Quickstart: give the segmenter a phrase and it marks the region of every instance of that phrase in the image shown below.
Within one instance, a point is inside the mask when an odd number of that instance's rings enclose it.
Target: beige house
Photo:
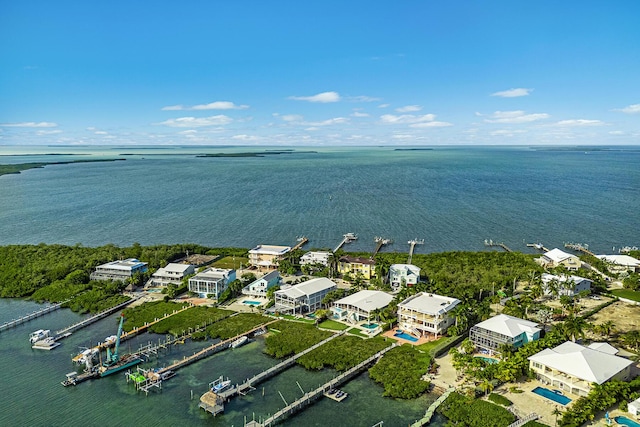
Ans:
[[[341,274],[348,274],[355,276],[361,274],[363,278],[368,280],[376,276],[375,267],[375,261],[371,259],[346,256],[339,258],[338,271]]]
[[[445,333],[449,326],[454,323],[454,318],[450,313],[461,301],[457,299],[424,292],[421,292],[410,297],[398,304],[398,324],[401,329],[405,331],[420,337],[431,335],[437,337]]]
[[[640,272],[640,261],[628,255],[597,255],[596,257],[607,263],[609,270],[613,273],[617,274],[631,272]]]
[[[565,252],[559,249],[555,248],[554,249],[543,254],[542,258],[537,258],[536,261],[537,262],[544,267],[548,268],[563,267],[570,271],[577,271],[581,266],[581,261],[576,255],[572,255]]]
[[[546,349],[529,357],[530,368],[535,374],[538,380],[560,390],[581,396],[587,396],[594,384],[602,384],[612,379],[616,379],[624,381],[631,379],[633,361],[614,355],[618,350],[607,344],[595,343],[587,347],[568,341],[552,349]]]
[[[267,270],[276,269],[278,265],[278,261],[287,253],[291,251],[291,247],[287,246],[267,245],[258,245],[258,246],[248,251],[249,257],[249,264],[254,267],[260,270]]]

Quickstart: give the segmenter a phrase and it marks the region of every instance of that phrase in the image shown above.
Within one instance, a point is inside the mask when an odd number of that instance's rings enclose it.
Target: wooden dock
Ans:
[[[293,251],[294,251],[302,248],[309,240],[306,236],[303,236],[296,239],[298,243],[290,250]]]
[[[429,424],[436,410],[446,399],[455,389],[454,387],[450,387],[434,402],[430,405],[425,414],[424,417],[412,424],[410,427],[421,427]]]
[[[64,303],[69,301],[65,301],[60,303],[54,304],[40,310],[35,311],[31,313],[16,319],[6,322],[0,326],[0,332],[11,328],[52,312],[60,308]]]
[[[588,249],[588,244],[574,243],[565,243],[563,247],[567,248],[590,255],[594,257],[596,257],[596,255]]]
[[[326,392],[331,389],[335,388],[349,380],[376,361],[388,351],[397,346],[399,344],[395,343],[384,349],[345,372],[339,375],[323,385],[312,391],[306,393],[299,399],[262,421],[252,421],[252,425],[259,427],[266,427],[276,424],[280,420],[297,412],[303,409],[314,402]]]
[[[493,240],[489,239],[490,240],[485,239],[484,244],[489,247],[500,247],[506,251],[507,252],[512,252],[512,250],[503,243],[494,242]]]
[[[130,300],[113,307],[103,311],[97,314],[56,332],[55,340],[57,341],[69,336],[74,332],[87,326],[97,321],[102,319],[124,307],[131,304],[139,298],[133,298]]]
[[[542,243],[530,243],[526,244],[527,247],[531,247],[545,252],[549,252],[549,249],[545,247]]]
[[[382,247],[382,246],[393,243],[394,242],[390,239],[386,239],[381,237],[375,237],[373,242],[376,242],[376,247],[373,252],[371,258],[372,258],[372,260]]]
[[[345,243],[349,243],[355,240],[357,240],[358,236],[353,233],[348,233],[343,235],[343,239],[342,240],[336,247],[333,251],[334,253],[338,251]]]
[[[424,244],[424,239],[419,240],[416,238],[417,239],[410,240],[407,242],[410,246],[410,248],[408,260],[407,264],[411,264],[415,246]]]

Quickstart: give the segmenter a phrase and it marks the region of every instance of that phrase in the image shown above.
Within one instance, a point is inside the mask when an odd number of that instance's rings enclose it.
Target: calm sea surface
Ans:
[[[253,247],[258,244],[295,244],[297,236],[306,235],[310,240],[309,248],[333,248],[347,231],[355,233],[361,238],[345,250],[373,251],[375,235],[395,240],[385,251],[408,252],[408,239],[425,239],[425,244],[416,251],[483,250],[485,238],[503,242],[515,250],[527,251],[524,243],[541,242],[551,248],[570,241],[586,243],[597,252],[608,252],[626,245],[640,245],[640,147],[561,149],[518,147],[435,147],[431,150],[395,150],[391,148],[343,148],[299,149],[293,153],[253,158],[197,158],[197,153],[259,151],[248,147],[125,148],[101,147],[0,147],[0,163],[15,163],[125,157],[126,161],[51,166],[0,177],[0,244],[33,243],[57,243],[93,246],[111,243],[119,245],[191,242],[211,246]]]
[[[626,245],[640,245],[640,148],[626,147],[555,150],[523,147],[440,148],[398,151],[391,148],[324,148],[256,158],[195,158],[195,154],[256,150],[236,147],[216,148],[0,147],[0,164],[66,160],[126,158],[126,161],[51,166],[0,177],[0,244],[49,243],[96,245],[111,243],[119,245],[192,242],[210,246],[252,247],[260,243],[292,245],[301,234],[311,239],[308,247],[333,248],[347,231],[357,233],[361,238],[346,249],[372,251],[375,235],[395,240],[385,251],[408,252],[408,239],[426,240],[416,251],[484,250],[484,239],[500,240],[515,250],[528,251],[523,243],[540,242],[551,248],[569,241],[587,243],[597,252],[608,252]],[[262,339],[239,349],[225,352],[182,369],[158,394],[140,395],[119,375],[64,389],[59,383],[72,368],[70,355],[116,332],[116,314],[74,334],[52,352],[31,350],[27,335],[38,328],[58,330],[77,321],[79,316],[64,309],[0,334],[0,383],[5,391],[0,412],[0,425],[56,426],[119,425],[242,425],[245,417],[263,417],[284,406],[279,391],[289,403],[301,395],[297,383],[307,391],[334,375],[332,371],[311,372],[295,367],[264,383],[264,398],[261,389],[228,405],[226,413],[214,419],[197,408],[198,398],[209,382],[222,375],[238,382],[277,362],[262,353]],[[335,425],[370,426],[382,420],[385,426],[405,426],[422,415],[434,395],[407,402],[381,398],[382,390],[364,374],[343,386],[351,396],[341,405],[324,398],[284,425]],[[26,301],[0,300],[0,324],[35,310],[37,305]],[[202,347],[205,343],[186,343],[152,363],[161,367]],[[133,349],[159,337],[147,335],[125,344]]]

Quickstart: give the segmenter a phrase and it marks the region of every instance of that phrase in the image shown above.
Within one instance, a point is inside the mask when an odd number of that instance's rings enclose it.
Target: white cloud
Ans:
[[[378,108],[387,108],[391,105],[387,103],[382,104],[378,105]]]
[[[94,134],[99,135],[106,135],[109,133],[105,131],[95,131]]]
[[[15,127],[36,128],[45,128],[56,127],[59,125],[58,124],[51,122],[21,122],[17,123],[8,123],[0,124],[0,126],[5,127]]]
[[[341,100],[340,95],[336,92],[330,91],[332,92],[325,92],[310,96],[291,96],[287,99],[312,102],[323,103],[328,103],[337,102]]]
[[[178,105],[168,106],[162,108],[163,111],[169,111],[192,110],[241,110],[250,108],[248,105],[236,105],[235,103],[228,101],[216,101],[207,104],[203,104],[195,105],[190,107],[186,107],[182,105]]]
[[[431,122],[426,122],[416,123],[409,125],[409,127],[416,128],[420,128],[441,127],[445,127],[452,126],[452,123],[439,121],[429,121]]]
[[[349,122],[349,118],[338,117],[337,118],[333,118],[318,122],[311,122],[305,124],[315,127],[320,126],[326,126],[338,124],[344,124]]]
[[[369,117],[369,114],[360,112],[359,111],[355,111],[350,115],[353,117]]]
[[[374,102],[381,101],[381,98],[366,96],[351,96],[347,98],[348,101],[355,102]]]
[[[392,134],[392,139],[405,140],[412,140],[416,138],[414,135],[404,134],[394,134],[393,136]]]
[[[617,111],[623,112],[629,114],[633,114],[640,113],[640,104],[633,104],[626,107],[619,109],[614,110]]]
[[[57,129],[55,130],[40,130],[35,133],[38,135],[50,135],[62,133],[62,130]]]
[[[411,112],[416,112],[422,110],[422,106],[416,105],[406,105],[408,106],[400,107],[395,109],[396,112],[404,113]]]
[[[306,128],[303,130],[308,131],[316,131],[320,129],[317,127],[312,127],[314,126]]]
[[[298,122],[303,120],[303,116],[299,115],[291,114],[289,115],[285,115],[281,116],[282,120],[288,122]]]
[[[522,88],[513,88],[508,90],[496,92],[491,94],[490,96],[495,96],[508,98],[515,97],[528,96],[533,90],[534,89]]]
[[[191,130],[187,130],[178,132],[178,134],[188,135],[193,134],[199,133],[198,132],[197,130],[189,129]]]
[[[499,129],[501,130],[497,130],[490,132],[491,137],[492,136],[513,136],[516,134],[528,133],[527,132],[526,130],[513,130]]]
[[[605,123],[599,120],[577,119],[574,119],[570,120],[565,120],[559,121],[555,124],[558,126],[597,126],[604,125]]]
[[[492,123],[525,123],[545,119],[550,117],[550,115],[546,113],[525,114],[525,112],[520,110],[515,111],[497,111],[490,115],[490,119],[485,119],[485,122]]]
[[[163,122],[157,124],[162,125],[173,127],[198,127],[220,125],[225,125],[230,123],[234,120],[225,115],[218,115],[214,116],[200,118],[190,117],[183,117],[174,119],[170,119]]]
[[[424,122],[433,121],[437,117],[433,114],[417,115],[398,115],[386,114],[379,117],[384,124],[408,124]]]
[[[626,133],[622,131],[617,130],[619,131],[613,131],[607,132],[611,135],[623,135]]]
[[[231,137],[231,139],[245,141],[256,141],[260,139],[259,137],[253,135],[239,134],[240,135],[235,135]]]

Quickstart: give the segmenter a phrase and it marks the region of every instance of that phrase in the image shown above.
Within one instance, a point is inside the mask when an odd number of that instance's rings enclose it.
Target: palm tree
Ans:
[[[555,426],[557,427],[557,424],[558,416],[562,414],[562,411],[560,411],[557,405],[552,412],[551,414],[555,416]]]
[[[589,325],[588,322],[581,317],[572,314],[567,317],[563,323],[564,327],[564,333],[574,342],[576,341],[576,337],[584,338],[585,334],[585,331]]]
[[[601,333],[607,337],[608,339],[615,331],[615,325],[613,321],[612,320],[608,320],[599,325]]]
[[[626,345],[637,352],[640,345],[640,330],[635,329],[637,330],[634,330],[630,331],[623,335],[622,339],[625,345]]]
[[[485,378],[484,378],[478,386],[484,393],[486,398],[488,393],[492,391],[494,389],[494,385],[493,384],[489,379]]]

